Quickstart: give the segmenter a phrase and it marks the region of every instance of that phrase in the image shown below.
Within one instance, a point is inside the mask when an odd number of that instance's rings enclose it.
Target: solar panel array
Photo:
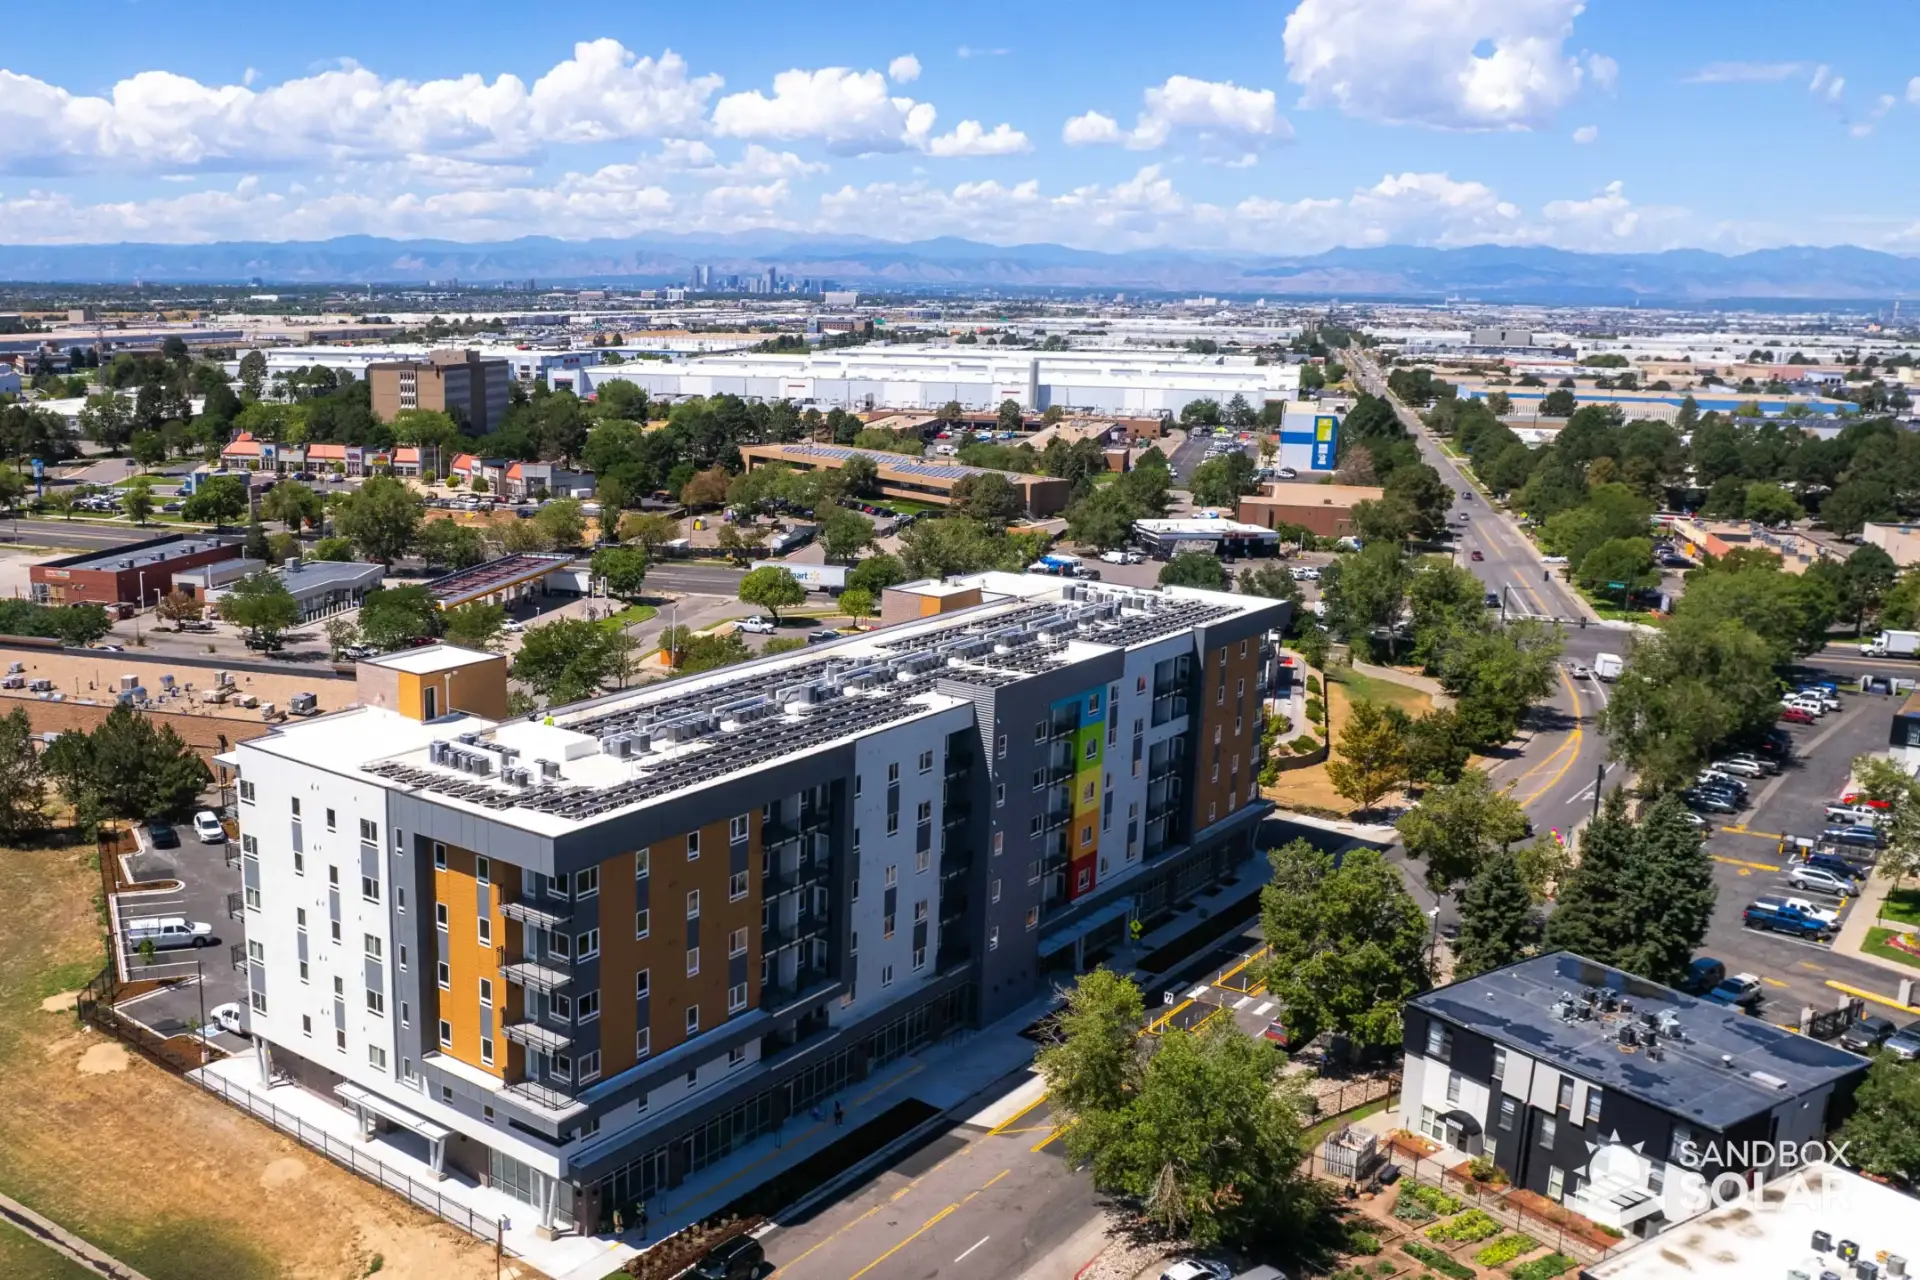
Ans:
[[[570,557],[527,553],[517,553],[500,557],[432,579],[425,585],[436,599],[458,598],[511,582],[538,572],[549,571],[567,562]]]
[[[843,463],[851,457],[862,456],[895,473],[951,481],[957,481],[970,475],[997,474],[1017,483],[1024,483],[1034,478],[1020,473],[988,468],[973,467],[955,463],[926,462],[906,455],[841,446],[799,443],[783,445],[785,455],[797,458],[816,457],[836,460]]]

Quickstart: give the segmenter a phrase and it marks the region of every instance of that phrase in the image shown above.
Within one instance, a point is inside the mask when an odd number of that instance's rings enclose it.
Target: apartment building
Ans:
[[[470,432],[484,435],[502,420],[508,408],[512,373],[508,361],[471,350],[449,349],[432,351],[425,360],[378,361],[365,366],[373,412],[381,422],[390,422],[402,410],[419,409],[448,412]]]
[[[1441,1161],[1489,1156],[1517,1188],[1543,1195],[1606,1227],[1647,1237],[1694,1215],[1715,1181],[1732,1174],[1749,1184],[1792,1168],[1793,1157],[1776,1158],[1782,1145],[1799,1152],[1822,1139],[1845,1114],[1868,1060],[1735,1009],[1707,1002],[1567,952],[1554,951],[1417,996],[1405,1010],[1401,1123],[1457,1152]]]
[[[1261,814],[1254,764],[1267,633],[1285,625],[1285,603],[1185,589],[1142,591],[1000,573],[973,576],[980,604],[806,650],[507,721],[502,660],[440,645],[361,665],[361,705],[246,741],[224,759],[238,769],[252,1029],[264,1078],[274,1071],[430,1148],[437,1167],[523,1199],[545,1230],[605,1229],[614,1208],[652,1196],[952,1028],[1000,1018],[1137,917],[1150,921],[1246,861]]]

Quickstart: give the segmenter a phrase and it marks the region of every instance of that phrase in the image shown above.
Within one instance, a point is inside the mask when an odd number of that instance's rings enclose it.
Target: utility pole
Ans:
[[[1593,817],[1596,821],[1600,813],[1601,799],[1601,792],[1607,765],[1606,759],[1603,755],[1599,761],[1594,788]]]

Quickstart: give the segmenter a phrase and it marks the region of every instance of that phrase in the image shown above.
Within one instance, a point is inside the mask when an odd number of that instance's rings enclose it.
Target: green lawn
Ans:
[[[1317,1122],[1306,1131],[1305,1140],[1309,1149],[1315,1147],[1337,1129],[1388,1109],[1390,1097],[1384,1097],[1343,1113],[1328,1116]]]
[[[1327,678],[1343,686],[1351,701],[1367,701],[1400,707],[1412,713],[1419,711],[1419,705],[1428,695],[1412,687],[1365,674],[1351,669],[1342,668],[1329,673]]]
[[[1864,953],[1890,960],[1908,966],[1920,969],[1920,958],[1891,946],[1888,939],[1897,935],[1899,931],[1883,928],[1871,928],[1862,949]]]
[[[0,1274],[14,1280],[98,1280],[97,1273],[71,1261],[20,1230],[0,1223]]]
[[[1920,890],[1902,889],[1889,892],[1879,911],[1879,918],[1920,926]]]
[[[658,607],[651,605],[633,604],[599,621],[600,626],[609,630],[616,630],[643,623],[658,615]]]

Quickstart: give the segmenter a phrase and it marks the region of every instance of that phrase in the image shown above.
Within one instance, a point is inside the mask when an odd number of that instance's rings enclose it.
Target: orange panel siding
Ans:
[[[479,934],[482,911],[475,853],[447,845],[447,868],[435,871],[435,908],[445,905],[447,918],[449,986],[438,992],[438,1017],[451,1024],[451,1044],[440,1049],[454,1058],[503,1079],[517,1078],[523,1068],[519,1051],[504,1038],[503,1026],[521,1017],[520,990],[503,979],[500,965],[510,949],[519,950],[519,927],[506,919],[499,910],[503,894],[517,896],[520,872],[509,863],[491,862],[483,915],[490,925],[491,945],[482,945]],[[492,1004],[489,1009],[480,1003],[480,983],[483,979],[491,982]],[[482,1061],[482,1037],[492,1041],[492,1063]]]
[[[1259,732],[1260,691],[1258,685],[1260,641],[1256,636],[1245,640],[1246,656],[1242,657],[1240,640],[1202,653],[1198,730],[1193,747],[1193,806],[1190,831],[1197,832],[1227,817],[1245,802],[1248,783],[1257,770],[1252,756]]]

